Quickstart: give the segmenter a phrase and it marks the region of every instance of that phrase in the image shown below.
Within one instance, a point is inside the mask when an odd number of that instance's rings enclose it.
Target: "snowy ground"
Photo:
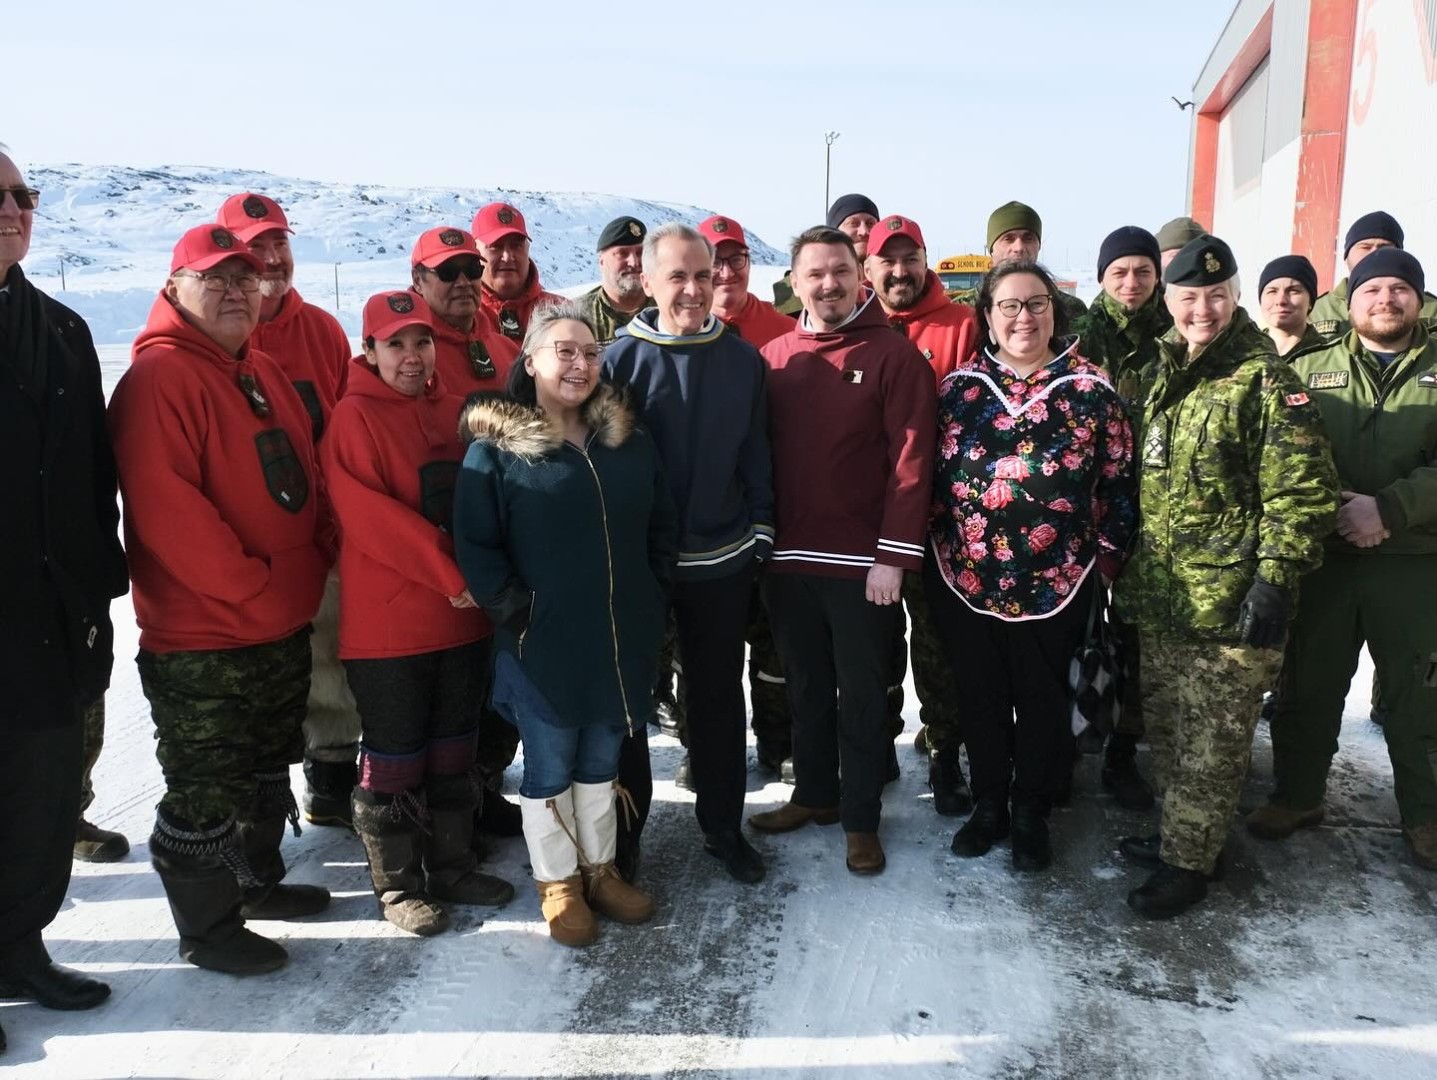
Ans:
[[[125,831],[136,848],[124,864],[77,867],[67,903],[47,935],[55,959],[111,980],[114,997],[95,1012],[61,1013],[9,1002],[0,1011],[11,1049],[2,1060],[6,1077],[318,1077],[855,1077],[1371,1077],[1389,1080],[1437,1076],[1437,942],[1432,933],[1436,876],[1410,864],[1399,835],[1382,735],[1366,721],[1367,664],[1355,682],[1325,826],[1272,846],[1233,831],[1229,874],[1200,909],[1168,924],[1140,921],[1123,905],[1124,892],[1142,879],[1116,852],[1118,837],[1150,829],[1150,816],[1121,811],[1099,792],[1095,758],[1082,761],[1073,805],[1053,815],[1058,861],[1051,874],[1017,877],[1003,848],[980,860],[957,860],[947,849],[956,823],[933,814],[919,759],[909,749],[917,715],[909,708],[901,780],[886,791],[883,831],[889,868],[873,880],[848,875],[836,827],[756,840],[771,868],[759,887],[736,886],[700,848],[688,796],[668,782],[681,752],[671,739],[654,738],[656,802],[646,838],[644,880],[659,900],[659,917],[643,928],[606,927],[602,942],[587,951],[564,950],[546,939],[519,839],[502,843],[487,867],[520,885],[518,899],[499,913],[460,909],[455,931],[430,941],[405,936],[376,917],[358,840],[318,827],[285,842],[293,880],[325,884],[336,896],[330,911],[314,921],[258,924],[285,942],[293,962],[278,975],[243,981],[196,970],[176,959],[174,929],[145,847],[161,785],[150,724],[132,661],[136,631],[124,600],[114,607],[120,642],[93,820]],[[1243,809],[1261,800],[1271,757],[1262,731]],[[751,776],[750,812],[784,801],[789,789]]]

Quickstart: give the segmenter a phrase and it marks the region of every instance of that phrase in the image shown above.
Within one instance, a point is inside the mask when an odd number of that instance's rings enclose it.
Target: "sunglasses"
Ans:
[[[484,265],[483,261],[477,258],[463,259],[449,259],[436,268],[424,268],[430,273],[437,277],[443,283],[450,284],[456,281],[461,274],[473,283],[480,280]]]
[[[41,194],[38,190],[22,187],[14,187],[10,188],[0,188],[0,206],[4,205],[5,197],[7,193],[13,198],[18,209],[22,211],[34,210],[38,208]]]

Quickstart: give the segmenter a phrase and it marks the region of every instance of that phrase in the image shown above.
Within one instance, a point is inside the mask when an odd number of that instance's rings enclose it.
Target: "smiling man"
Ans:
[[[641,278],[642,244],[648,230],[642,221],[626,214],[609,222],[599,236],[597,250],[601,281],[580,299],[583,309],[594,323],[597,343],[603,347],[613,341],[619,328],[625,325],[651,302],[644,290]]]
[[[714,252],[705,237],[686,225],[670,222],[648,233],[643,249],[643,285],[655,303],[623,328],[604,356],[604,369],[615,382],[629,385],[645,426],[656,443],[679,514],[679,552],[671,600],[684,679],[682,690],[696,811],[705,846],[738,882],[755,883],[765,876],[764,862],[741,834],[746,775],[745,712],[742,676],[751,587],[759,564],[772,549],[773,515],[765,366],[757,350],[712,314]],[[645,790],[649,777],[625,775],[626,765],[647,770],[647,760],[624,755],[619,776],[627,788]]]
[[[1405,232],[1395,217],[1384,211],[1375,211],[1358,217],[1349,228],[1344,238],[1343,259],[1350,276],[1362,260],[1384,247],[1403,249],[1405,241]],[[1328,338],[1345,333],[1349,327],[1349,307],[1350,277],[1342,280],[1328,292],[1319,297],[1313,305],[1309,320],[1318,332]],[[1437,297],[1424,291],[1422,295],[1421,316],[1426,321],[1437,319]]]
[[[517,342],[522,341],[531,314],[538,304],[563,298],[542,289],[538,271],[530,256],[531,241],[523,215],[513,205],[497,202],[485,205],[475,214],[471,228],[484,264],[481,291],[481,307],[503,334]]]
[[[41,936],[65,900],[81,808],[82,768],[86,741],[81,712],[104,696],[113,660],[110,600],[128,589],[125,557],[119,546],[115,464],[105,430],[100,368],[87,326],[78,316],[34,287],[19,265],[27,257],[39,194],[0,145],[0,449],[7,464],[0,482],[0,548],[5,566],[0,609],[0,685],[6,688],[0,723],[0,846],[6,857],[0,877],[0,985],[47,1008],[90,1009],[109,997],[109,985],[51,963]]]

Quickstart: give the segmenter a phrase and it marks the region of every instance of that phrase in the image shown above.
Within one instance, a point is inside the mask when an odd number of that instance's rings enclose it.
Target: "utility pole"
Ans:
[[[831,150],[834,142],[839,138],[841,133],[836,131],[827,131],[825,135],[826,150],[825,155],[825,190],[823,212],[826,216],[830,203]]]
[[[335,306],[335,312],[337,318],[340,312],[339,274],[339,262],[335,261],[334,266]]]
[[[59,262],[61,281],[61,292],[66,291],[65,270],[65,255],[63,251],[59,258]]]

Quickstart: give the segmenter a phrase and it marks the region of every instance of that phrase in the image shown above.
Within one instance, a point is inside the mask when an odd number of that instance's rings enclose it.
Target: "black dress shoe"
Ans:
[[[1013,868],[1019,871],[1036,871],[1048,868],[1052,862],[1052,852],[1046,816],[1036,807],[1019,803],[1013,807],[1011,822],[1011,847]]]
[[[22,970],[7,971],[0,978],[0,996],[34,1000],[43,1007],[59,1010],[85,1010],[99,1005],[111,995],[110,985],[65,967],[49,963],[44,965]]]
[[[748,884],[753,884],[763,880],[766,871],[762,857],[746,840],[741,833],[736,831],[705,835],[704,848],[710,854],[722,860],[728,873],[737,881]]]
[[[1158,867],[1143,885],[1130,892],[1127,898],[1129,906],[1146,917],[1157,919],[1170,918],[1182,913],[1203,900],[1207,893],[1207,876],[1201,873],[1160,862]]]
[[[933,807],[940,816],[957,817],[970,812],[973,806],[973,798],[967,782],[963,775],[956,752],[933,750],[929,758],[928,782],[933,794]]]
[[[1009,836],[1010,820],[1007,806],[990,799],[980,798],[967,822],[955,835],[951,847],[953,853],[962,857],[978,857],[987,853],[995,842]]]
[[[1157,867],[1161,865],[1160,853],[1161,841],[1160,833],[1149,836],[1123,838],[1119,843],[1119,851],[1129,861],[1142,866]],[[1204,876],[1208,882],[1219,881],[1224,877],[1226,856],[1225,849],[1220,852],[1212,872]]]

